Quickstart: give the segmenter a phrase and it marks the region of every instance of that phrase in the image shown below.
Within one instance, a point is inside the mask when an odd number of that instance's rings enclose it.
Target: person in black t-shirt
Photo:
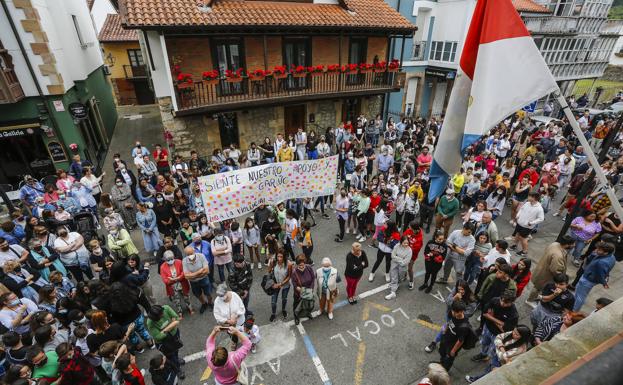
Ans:
[[[451,304],[450,318],[447,323],[446,328],[442,336],[439,349],[441,365],[448,371],[449,371],[471,328],[468,320],[465,316],[466,305],[460,300],[456,300]]]
[[[29,362],[26,361],[26,354],[29,347],[24,345],[19,334],[13,331],[9,331],[2,335],[2,342],[5,347],[6,355],[5,357],[9,365],[19,364],[21,365],[25,365]]]
[[[568,289],[568,276],[562,272],[554,276],[554,282],[547,283],[538,297],[539,303],[535,309],[531,312],[531,322],[534,330],[545,318],[557,316],[561,316],[564,310],[572,310],[575,302],[575,297]]]
[[[482,361],[488,359],[488,352],[493,345],[496,336],[502,332],[511,331],[517,325],[519,317],[517,310],[514,304],[515,296],[514,292],[510,291],[505,291],[501,297],[496,297],[490,300],[485,306],[483,310],[482,317],[484,320],[484,325],[480,341],[481,343],[481,352],[472,358],[473,361]]]

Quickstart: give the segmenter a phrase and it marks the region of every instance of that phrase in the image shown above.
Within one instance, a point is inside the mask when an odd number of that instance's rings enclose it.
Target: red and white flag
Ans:
[[[505,118],[530,103],[558,89],[556,82],[524,24],[510,0],[478,0],[471,21],[461,56],[459,67],[448,105],[430,173],[431,183],[429,198],[431,200],[441,195],[446,188],[449,178],[460,170],[462,159],[462,151]]]

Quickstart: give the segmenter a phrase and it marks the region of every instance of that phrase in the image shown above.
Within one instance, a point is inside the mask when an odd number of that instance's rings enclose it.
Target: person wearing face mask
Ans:
[[[337,285],[341,280],[337,270],[333,267],[330,258],[323,258],[322,263],[322,267],[316,270],[317,290],[317,294],[319,298],[320,315],[325,311],[330,321],[333,319],[333,307],[339,292]]]
[[[68,213],[72,216],[80,211],[81,207],[78,201],[72,197],[68,195],[68,193],[60,191],[58,195],[58,200],[56,203],[57,207],[62,207],[64,211]],[[72,190],[69,190],[69,194],[70,192]]]
[[[162,244],[162,241],[157,226],[157,221],[155,213],[152,209],[148,208],[146,204],[141,202],[137,204],[137,208],[136,221],[142,233],[145,250],[149,253],[156,255],[157,251]]]
[[[29,363],[33,368],[32,378],[37,380],[41,379],[46,380],[50,383],[56,381],[59,377],[59,370],[58,355],[54,350],[46,352],[38,345],[33,345],[27,353],[27,359]]]
[[[171,250],[166,250],[163,255],[163,262],[159,267],[159,273],[165,286],[167,296],[171,301],[175,309],[180,316],[182,316],[184,308],[186,308],[190,315],[194,314],[189,295],[190,289],[189,283],[185,276],[182,260],[176,258]]]
[[[292,149],[288,144],[288,143],[284,141],[281,145],[280,149],[277,152],[277,162],[286,162],[294,160],[294,154]]]
[[[166,236],[176,237],[179,226],[179,222],[173,210],[172,204],[164,199],[164,195],[160,193],[156,193],[156,203],[153,208],[153,210],[156,216],[157,222],[158,231],[162,234]]]
[[[57,232],[58,236],[54,242],[54,248],[59,253],[61,261],[66,268],[72,275],[74,279],[80,282],[84,279],[83,273],[86,273],[89,278],[93,277],[92,273],[88,264],[88,252],[84,244],[84,238],[79,233],[73,232],[69,232],[65,227],[61,227]]]
[[[164,262],[164,253],[167,251],[171,251],[173,254],[175,259],[179,259],[181,261],[183,258],[182,252],[177,245],[177,241],[171,237],[165,236],[163,239],[163,245],[161,246],[156,254],[156,263],[158,267]]]
[[[265,262],[268,262],[268,259],[272,259],[277,251],[278,245],[278,241],[280,236],[281,230],[281,226],[274,213],[270,213],[266,221],[262,223],[260,231],[260,235],[263,247],[260,253],[266,256]]]
[[[196,184],[193,188],[193,193],[191,197],[190,195],[189,201],[190,205],[190,209],[195,211],[197,214],[201,214],[205,211],[203,197],[201,193],[200,187]]]
[[[221,283],[225,281],[225,276],[224,271],[226,267],[230,275],[232,271],[232,247],[230,239],[226,237],[221,229],[214,229],[215,238],[211,242],[211,249],[215,264],[218,270],[219,278]]]
[[[186,256],[182,261],[184,276],[189,282],[192,293],[197,297],[201,304],[199,312],[202,314],[209,308],[213,307],[211,294],[212,288],[212,283],[209,278],[209,265],[206,257],[202,254],[197,253],[190,245],[184,249]]]
[[[29,175],[26,175],[24,178],[25,183],[20,189],[19,197],[22,202],[27,209],[32,209],[35,205],[35,199],[39,197],[43,197],[45,192],[43,184],[39,182]]]
[[[124,226],[124,222],[120,214],[114,211],[113,207],[108,207],[103,210],[104,219],[103,220],[104,228],[108,231],[115,229],[119,226]]]
[[[70,191],[71,196],[76,199],[82,209],[92,211],[93,215],[97,216],[97,203],[95,199],[91,193],[91,189],[85,186],[78,182],[75,182],[72,187]]]
[[[0,237],[0,268],[8,261],[17,261],[21,263],[25,262],[28,256],[28,251],[19,245],[10,245],[6,238]]]
[[[132,158],[136,158],[138,156],[146,156],[150,155],[150,153],[147,147],[143,146],[142,146],[140,141],[136,141],[135,145],[136,146],[132,148],[131,152],[131,156]]]
[[[9,292],[4,294],[0,295],[0,323],[9,330],[21,335],[24,340],[30,340],[30,327],[29,323],[30,319],[38,310],[36,303],[27,298],[20,299],[15,293]]]
[[[42,287],[49,283],[40,277],[40,274],[35,270],[29,271],[30,268],[25,266],[20,265],[18,261],[7,261],[2,268],[4,273],[0,279],[0,281],[5,287],[13,292],[21,298],[27,298],[36,303],[39,301],[38,291]]]
[[[36,217],[41,218],[43,217],[43,212],[47,210],[54,212],[55,208],[53,205],[46,203],[43,197],[37,197],[35,200],[35,205],[31,208],[32,215]]]
[[[201,234],[197,233],[192,233],[192,242],[190,245],[195,251],[197,253],[204,255],[208,262],[209,268],[209,277],[211,282],[214,282],[214,258],[212,254],[210,242],[203,240]]]
[[[135,199],[137,199],[136,193],[135,191],[137,187],[137,183],[138,181],[136,177],[132,171],[128,169],[125,165],[121,164],[118,168],[118,170],[115,176],[115,179],[119,179],[129,186]]]
[[[136,228],[136,217],[135,200],[132,193],[131,187],[127,184],[123,178],[119,176],[115,178],[115,184],[111,189],[110,196],[113,204],[121,215],[124,224],[130,229]]]
[[[449,230],[452,225],[454,218],[459,211],[460,205],[458,199],[455,198],[455,193],[454,189],[450,188],[446,190],[446,194],[440,198],[437,206],[435,218],[435,232],[443,227],[444,235],[447,239]]]
[[[132,255],[138,255],[138,250],[134,244],[130,235],[127,230],[120,225],[117,226],[111,229],[107,237],[107,245],[111,252],[117,256],[118,258],[125,259]]]
[[[0,225],[0,237],[4,238],[11,244],[19,244],[24,239],[26,235],[23,227],[17,224],[13,221],[6,221]]]
[[[106,247],[102,247],[98,239],[92,239],[87,246],[88,251],[89,250],[90,254],[89,258],[92,270],[100,276],[100,280],[105,267],[105,259],[111,256],[110,251]]]
[[[335,206],[336,214],[339,226],[339,234],[336,234],[335,242],[342,242],[344,238],[345,229],[349,214],[350,200],[347,195],[347,191],[343,188],[340,192],[340,195],[336,198],[336,202]]]

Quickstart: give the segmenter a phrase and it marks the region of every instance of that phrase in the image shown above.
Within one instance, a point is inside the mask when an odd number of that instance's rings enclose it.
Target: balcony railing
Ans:
[[[568,17],[547,16],[545,17],[524,17],[523,20],[528,30],[532,33],[548,33],[552,34],[569,33],[576,33],[578,28],[578,18]]]
[[[226,109],[248,108],[294,101],[301,101],[375,94],[396,91],[404,86],[404,73],[384,71],[349,74],[343,73],[333,73],[307,74],[301,77],[296,77],[290,74],[283,78],[269,76],[261,80],[252,80],[246,77],[242,78],[240,82],[232,82],[222,79],[213,82],[203,81],[198,81],[183,88],[176,86],[176,92],[178,99],[178,115],[196,112],[215,112]]]
[[[425,53],[426,53],[427,41],[417,41],[413,43],[412,60],[415,61],[421,61],[426,60]]]
[[[623,25],[623,20],[615,19],[608,19],[602,26],[599,32],[603,35],[622,35]]]
[[[5,104],[10,103],[14,103],[24,98],[25,96],[22,88],[13,69],[8,68],[4,68],[0,64],[0,103]]]
[[[126,79],[139,78],[146,78],[147,76],[147,69],[145,65],[140,65],[136,66],[130,65],[123,65],[124,72],[125,76]]]

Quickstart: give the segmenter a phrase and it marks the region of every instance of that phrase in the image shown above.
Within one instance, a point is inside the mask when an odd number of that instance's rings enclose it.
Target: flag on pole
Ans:
[[[558,89],[556,82],[524,24],[510,0],[477,0],[461,56],[456,79],[452,90],[430,172],[431,182],[428,199],[432,201],[445,191],[449,178],[460,170],[463,151],[506,117],[534,101]]]

